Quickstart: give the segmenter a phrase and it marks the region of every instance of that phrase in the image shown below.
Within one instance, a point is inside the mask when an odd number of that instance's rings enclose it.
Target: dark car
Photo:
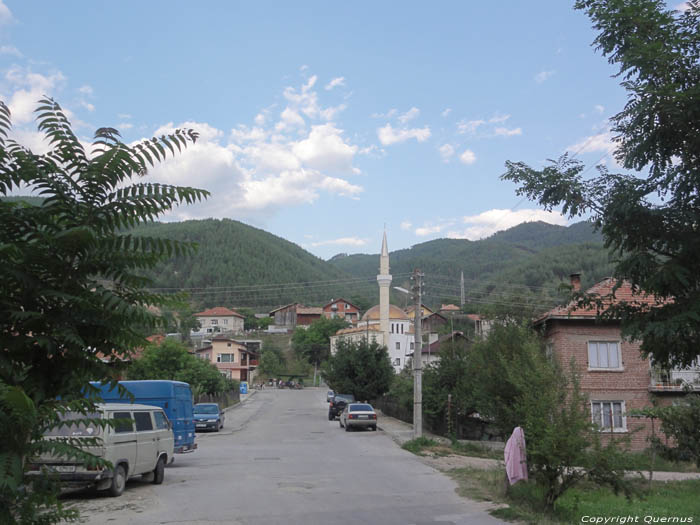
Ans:
[[[193,416],[195,424],[195,430],[214,430],[218,432],[224,425],[224,415],[219,408],[218,404],[214,403],[199,403],[194,405],[194,412]]]
[[[331,421],[337,418],[344,409],[348,403],[352,403],[356,401],[353,394],[335,394],[329,403],[328,420]]]

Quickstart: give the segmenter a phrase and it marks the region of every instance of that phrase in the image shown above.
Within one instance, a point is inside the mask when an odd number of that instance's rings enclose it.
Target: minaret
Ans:
[[[386,231],[384,231],[381,252],[379,273],[377,280],[379,286],[380,296],[379,311],[380,309],[380,329],[384,334],[384,345],[389,346],[389,329],[390,325],[389,320],[389,298],[390,286],[392,281],[392,277],[389,272],[389,256],[387,244]]]

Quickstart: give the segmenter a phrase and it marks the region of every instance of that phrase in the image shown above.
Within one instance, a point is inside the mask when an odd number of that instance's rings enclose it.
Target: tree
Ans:
[[[309,326],[305,328],[297,327],[294,332],[291,343],[294,350],[297,356],[304,359],[314,366],[314,372],[321,363],[327,359],[330,354],[330,337],[335,334],[341,329],[347,327],[348,323],[344,320],[340,318],[327,318],[322,316],[321,318],[315,321]]]
[[[147,291],[148,280],[141,275],[166,256],[191,254],[195,245],[147,236],[135,237],[127,231],[133,226],[153,220],[179,203],[191,203],[207,197],[207,191],[131,180],[147,175],[148,168],[196,140],[197,134],[191,130],[182,130],[130,146],[122,143],[118,132],[111,128],[97,129],[91,151],[87,151],[71,129],[71,125],[58,104],[45,97],[36,109],[38,125],[51,149],[41,156],[8,138],[12,120],[7,106],[0,101],[0,196],[29,187],[44,198],[39,205],[0,200],[0,326],[0,403],[3,423],[0,428],[0,522],[5,523],[52,523],[68,515],[56,501],[56,487],[43,480],[34,484],[34,491],[24,489],[26,458],[46,450],[49,445],[41,440],[44,430],[56,422],[56,412],[70,408],[87,414],[94,406],[81,397],[90,380],[107,380],[133,349],[145,344],[140,327],[156,327],[159,318],[146,307],[166,304],[167,297]],[[62,453],[80,455],[74,441],[60,444]]]
[[[365,340],[358,342],[342,341],[338,343],[336,353],[329,358],[324,369],[324,376],[329,386],[337,392],[353,394],[357,400],[374,400],[389,391],[394,373],[386,347],[378,345],[375,341],[369,344]]]
[[[597,430],[591,420],[586,398],[581,392],[573,363],[567,374],[556,361],[548,358],[536,334],[525,326],[512,325],[500,327],[496,324],[485,341],[475,344],[471,353],[474,360],[468,367],[470,377],[479,377],[473,384],[475,408],[481,415],[491,419],[506,436],[517,426],[522,427],[525,433],[528,469],[542,489],[544,507],[552,510],[557,499],[579,482],[588,479],[598,484],[611,486],[616,493],[621,490],[629,495],[630,487],[624,480],[623,456],[614,441],[603,447]],[[482,366],[487,362],[492,363],[487,368]]]
[[[677,461],[692,461],[700,468],[700,436],[697,431],[700,426],[700,394],[693,393],[686,396],[681,404],[671,406],[654,408],[655,415],[661,420],[661,428],[664,434],[673,439],[673,447],[663,443],[657,438],[654,445],[666,458]]]
[[[621,319],[624,336],[642,341],[641,352],[661,364],[688,365],[697,357],[700,344],[700,273],[696,270],[700,256],[700,200],[697,195],[700,182],[700,38],[700,3],[696,0],[687,1],[688,8],[683,14],[667,9],[663,0],[577,0],[575,8],[586,12],[599,32],[594,44],[611,63],[619,66],[618,74],[628,94],[627,105],[610,120],[616,145],[615,158],[624,170],[636,170],[635,174],[614,174],[598,165],[598,176],[588,180],[582,163],[565,155],[539,171],[522,162],[506,162],[507,172],[501,177],[519,184],[518,195],[525,195],[550,210],[559,206],[571,217],[589,214],[617,259],[614,274],[618,281],[628,280],[636,290],[642,290],[657,297],[660,303],[652,309],[637,304],[623,303],[604,312],[606,317]]]
[[[145,349],[141,358],[133,362],[128,370],[128,378],[135,380],[154,380],[161,379],[187,382],[191,385],[193,390],[201,394],[208,394],[213,395],[229,391],[233,388],[233,384],[226,380],[212,363],[193,356],[182,343],[169,339],[165,339],[158,345],[150,345]]]

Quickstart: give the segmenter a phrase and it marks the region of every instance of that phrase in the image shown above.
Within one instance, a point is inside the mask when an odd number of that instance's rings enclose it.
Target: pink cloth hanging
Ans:
[[[521,480],[528,480],[526,456],[526,447],[524,433],[522,427],[516,427],[506,444],[504,452],[507,476],[510,484],[512,485]]]

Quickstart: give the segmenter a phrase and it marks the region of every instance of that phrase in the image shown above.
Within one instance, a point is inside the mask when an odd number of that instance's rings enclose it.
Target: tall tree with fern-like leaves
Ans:
[[[122,142],[117,129],[98,128],[91,148],[86,149],[77,138],[61,107],[50,98],[40,100],[36,111],[38,126],[50,147],[46,154],[38,154],[10,139],[11,117],[8,107],[0,101],[0,197],[29,188],[44,200],[38,205],[0,199],[0,393],[0,523],[53,523],[76,518],[76,512],[61,507],[56,486],[47,480],[30,481],[26,474],[30,458],[46,452],[76,457],[89,464],[105,466],[103,462],[81,451],[76,440],[42,442],[42,434],[57,423],[57,414],[70,409],[87,415],[94,407],[94,399],[83,399],[89,380],[108,380],[133,349],[144,345],[142,327],[155,329],[160,319],[147,308],[167,304],[167,297],[147,291],[148,280],[141,275],[165,257],[192,253],[195,245],[146,236],[134,237],[129,232],[130,228],[153,220],[177,205],[193,203],[208,197],[208,192],[198,189],[151,183],[142,180],[150,168],[195,142],[198,134],[192,130],[180,130],[130,146]]]
[[[662,365],[687,365],[697,358],[700,343],[700,155],[700,1],[689,0],[684,11],[670,10],[662,0],[578,0],[574,6],[588,15],[599,33],[593,44],[613,64],[619,66],[618,74],[627,93],[627,104],[611,121],[616,160],[626,173],[613,173],[603,166],[598,166],[598,175],[587,179],[583,163],[566,155],[542,169],[535,169],[522,162],[507,162],[503,178],[519,185],[518,193],[538,202],[548,210],[561,206],[569,217],[590,214],[616,259],[614,274],[620,284],[625,279],[636,289],[650,293],[658,298],[659,304],[653,308],[631,302],[623,302],[604,313],[604,317],[621,319],[624,336],[642,341],[641,352]],[[583,296],[581,301],[601,305],[600,298]]]

